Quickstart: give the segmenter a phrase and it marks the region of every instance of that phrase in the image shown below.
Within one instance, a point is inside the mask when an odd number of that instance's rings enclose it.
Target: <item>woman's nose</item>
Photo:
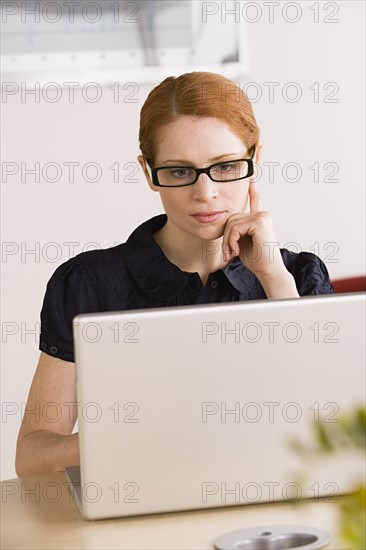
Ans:
[[[211,180],[207,174],[200,174],[195,184],[192,185],[193,194],[193,198],[200,200],[207,200],[212,198],[218,195],[218,191],[217,187],[218,183]]]

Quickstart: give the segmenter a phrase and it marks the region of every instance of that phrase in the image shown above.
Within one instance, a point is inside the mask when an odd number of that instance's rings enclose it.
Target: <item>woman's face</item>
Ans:
[[[201,174],[196,183],[188,187],[168,188],[158,187],[153,184],[147,171],[144,169],[145,175],[151,188],[159,193],[169,221],[182,231],[201,240],[214,240],[222,237],[227,219],[234,213],[244,213],[247,204],[248,196],[249,179],[240,180],[226,183],[214,182],[205,174]],[[238,136],[234,134],[229,125],[217,118],[189,116],[181,116],[177,120],[162,127],[158,133],[157,152],[155,160],[155,167],[187,165],[201,168],[221,161],[225,162],[237,159],[248,158],[248,151],[246,146]],[[199,220],[194,214],[213,211],[223,212],[215,220],[207,223]],[[141,155],[138,159],[142,167],[145,168]]]

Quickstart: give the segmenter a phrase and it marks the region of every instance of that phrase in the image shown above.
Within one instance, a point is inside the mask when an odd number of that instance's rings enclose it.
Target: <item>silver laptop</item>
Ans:
[[[74,336],[80,439],[80,468],[68,468],[67,473],[80,511],[85,520],[307,498],[332,499],[336,494],[349,492],[364,472],[363,459],[353,451],[319,458],[296,452],[293,447],[294,442],[309,448],[315,445],[315,423],[336,423],[339,416],[351,412],[365,401],[365,293],[355,293],[282,300],[265,300],[77,315],[74,319]]]

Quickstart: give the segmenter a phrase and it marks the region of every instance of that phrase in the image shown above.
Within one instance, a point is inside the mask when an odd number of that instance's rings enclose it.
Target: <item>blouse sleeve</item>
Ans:
[[[74,317],[80,313],[87,313],[99,311],[98,299],[93,282],[86,272],[79,258],[75,256],[58,267],[48,281],[40,315],[41,321],[41,327],[39,343],[39,349],[47,354],[67,361],[74,362],[73,330],[72,322]]]
[[[319,257],[312,253],[306,252],[295,253],[286,249],[281,250],[283,260],[287,269],[294,277],[299,296],[327,294],[333,294],[334,292],[327,269],[324,263]]]

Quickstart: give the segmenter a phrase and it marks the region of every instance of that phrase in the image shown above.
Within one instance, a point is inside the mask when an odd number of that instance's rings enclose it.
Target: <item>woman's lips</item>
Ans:
[[[220,218],[224,213],[224,211],[218,211],[216,212],[196,214],[192,215],[196,220],[202,223],[208,223],[213,222]]]

